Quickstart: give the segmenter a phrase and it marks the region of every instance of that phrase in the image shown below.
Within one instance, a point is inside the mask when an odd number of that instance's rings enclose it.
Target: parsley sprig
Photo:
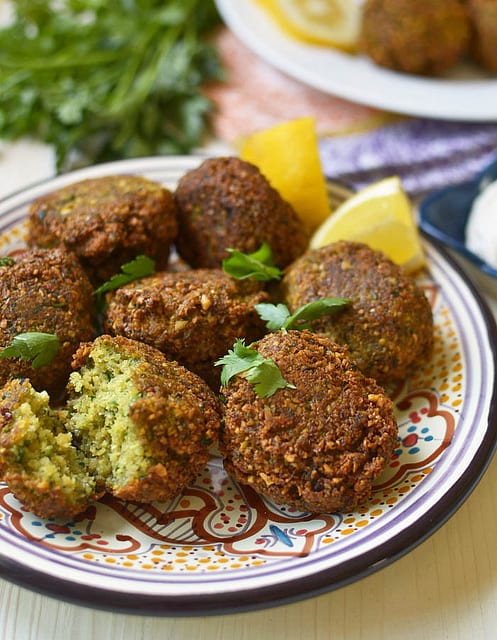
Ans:
[[[247,379],[247,381],[253,385],[255,393],[260,397],[267,397],[272,395],[279,389],[296,387],[284,379],[277,365],[272,359],[263,357],[257,350],[250,346],[246,346],[244,339],[237,339],[232,347],[226,355],[216,361],[215,366],[222,366],[221,379],[222,386],[227,386],[231,379],[237,375],[241,375]]]
[[[248,254],[232,248],[225,249],[231,254],[222,261],[222,267],[225,272],[232,277],[238,279],[245,279],[250,278],[262,282],[278,279],[282,278],[282,271],[274,264],[272,251],[270,245],[264,242],[258,250],[252,253]]]
[[[278,304],[264,303],[255,304],[255,308],[259,315],[266,323],[267,328],[272,331],[282,330],[286,331],[290,329],[297,330],[312,329],[312,321],[326,315],[330,315],[343,309],[349,304],[350,299],[337,297],[335,298],[324,298],[312,301],[300,307],[292,314],[286,305],[281,303]]]
[[[0,358],[19,358],[25,361],[31,361],[32,367],[36,369],[48,364],[54,360],[59,348],[59,341],[56,335],[42,332],[25,332],[15,336],[9,345],[0,352]]]
[[[217,52],[206,36],[221,21],[213,0],[59,0],[12,0],[14,20],[0,31],[0,137],[13,140],[26,135],[55,145],[58,169],[128,157],[185,153],[199,145],[208,125],[208,118],[213,105],[200,91],[205,81],[222,78],[222,66]]]
[[[121,273],[116,274],[93,291],[96,299],[96,308],[98,312],[103,312],[105,308],[105,304],[104,293],[117,289],[135,280],[151,275],[155,274],[155,261],[147,256],[140,255],[129,262],[121,265]]]

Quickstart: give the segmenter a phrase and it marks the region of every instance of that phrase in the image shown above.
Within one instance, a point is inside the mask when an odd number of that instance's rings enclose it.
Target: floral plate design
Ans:
[[[473,287],[446,253],[427,242],[428,267],[417,279],[432,304],[435,324],[435,350],[431,361],[391,392],[399,427],[398,447],[389,465],[376,484],[372,501],[352,513],[309,514],[270,502],[228,476],[216,451],[196,481],[177,498],[167,503],[136,505],[105,497],[74,520],[40,520],[25,509],[0,482],[0,576],[45,594],[87,606],[133,613],[176,616],[216,614],[274,606],[335,589],[378,570],[409,551],[441,526],[470,494],[491,459],[497,443],[496,382],[497,339],[494,319]],[[182,156],[121,161],[79,170],[36,185],[14,195],[0,203],[0,255],[23,245],[24,222],[29,204],[35,198],[80,179],[118,173],[141,174],[173,189],[182,174],[200,164],[202,157]],[[330,185],[331,196],[343,198],[343,187]]]

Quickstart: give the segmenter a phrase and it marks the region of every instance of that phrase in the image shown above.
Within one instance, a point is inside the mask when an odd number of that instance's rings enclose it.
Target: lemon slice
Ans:
[[[315,119],[311,117],[303,117],[281,123],[270,128],[259,131],[245,138],[240,151],[241,158],[256,165],[282,197],[293,206],[296,212],[310,230],[316,229],[331,213],[326,184],[321,165]]]
[[[286,33],[304,42],[332,46],[347,50],[356,50],[359,35],[361,19],[361,10],[360,3],[356,0],[257,0],[258,4],[269,14],[277,25]]]
[[[362,242],[374,249],[383,251],[391,260],[404,267],[406,271],[413,272],[425,265],[425,257],[411,202],[403,189],[401,181],[396,175],[379,181],[363,189],[349,198],[315,231],[310,243],[310,248],[317,248],[341,240]]]

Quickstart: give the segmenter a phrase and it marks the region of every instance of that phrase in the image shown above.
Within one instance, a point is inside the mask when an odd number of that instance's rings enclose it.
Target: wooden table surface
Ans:
[[[430,640],[487,639],[494,636],[497,623],[497,463],[495,458],[475,490],[446,524],[410,553],[378,572],[353,584],[327,594],[287,605],[248,613],[196,618],[155,618],[95,610],[59,601],[17,586],[5,580],[0,580],[0,640],[196,640],[286,640],[361,639]],[[9,176],[8,183],[3,182],[4,193],[17,187],[14,180],[20,176],[14,165],[25,162],[26,149],[18,150],[19,160],[12,163],[11,172],[0,165],[3,177]],[[497,288],[487,287],[485,295],[497,319]],[[37,166],[47,166],[45,157]]]

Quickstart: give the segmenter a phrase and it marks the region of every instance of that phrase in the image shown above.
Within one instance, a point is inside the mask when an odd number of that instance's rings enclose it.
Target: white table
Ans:
[[[384,569],[351,585],[318,597],[275,608],[248,613],[196,618],[153,618],[94,610],[55,600],[0,579],[0,640],[232,640],[311,640],[338,639],[453,640],[485,640],[494,636],[497,623],[497,460],[493,460],[476,489],[453,517],[440,529],[417,548]],[[21,143],[6,149],[0,157],[0,196],[53,173],[53,158],[49,149],[37,145]],[[497,319],[497,291],[489,287],[485,295]]]

